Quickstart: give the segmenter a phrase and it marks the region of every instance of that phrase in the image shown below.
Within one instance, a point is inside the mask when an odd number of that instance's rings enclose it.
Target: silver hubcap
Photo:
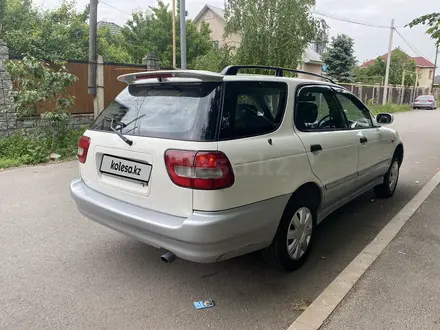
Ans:
[[[399,166],[398,161],[395,161],[392,165],[390,170],[389,181],[389,187],[391,191],[394,190],[397,184],[399,173]]]
[[[308,248],[310,243],[312,233],[313,223],[313,218],[310,210],[306,207],[302,207],[296,211],[292,218],[288,228],[287,237],[287,245],[288,253],[291,259],[296,260],[300,259],[304,255]]]

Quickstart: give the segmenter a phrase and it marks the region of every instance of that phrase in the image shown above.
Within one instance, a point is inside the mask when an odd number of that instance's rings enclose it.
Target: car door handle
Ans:
[[[360,143],[367,143],[368,141],[367,137],[363,136],[361,137],[360,138]]]
[[[323,150],[321,145],[319,144],[313,144],[315,145],[311,145],[310,150],[312,152],[322,151]]]

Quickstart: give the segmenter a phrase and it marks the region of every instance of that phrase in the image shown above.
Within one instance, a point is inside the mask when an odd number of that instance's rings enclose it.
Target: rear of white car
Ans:
[[[378,125],[392,122],[392,115],[379,113],[377,122],[372,120],[369,110],[353,95],[333,83],[283,77],[283,71],[302,73],[295,70],[267,67],[277,75],[238,75],[238,70],[247,66],[230,66],[221,74],[199,71],[166,71],[131,74],[119,78],[129,85],[102,113],[79,141],[80,178],[71,183],[71,192],[79,210],[90,219],[158,248],[169,250],[162,258],[170,261],[177,256],[194,262],[215,262],[262,249],[264,259],[282,270],[294,270],[301,266],[309,253],[315,226],[334,210],[372,188],[380,198],[394,195],[403,158],[403,146],[397,133]]]
[[[437,102],[434,96],[432,95],[421,95],[416,98],[413,105],[413,108],[418,109],[428,109],[435,110],[437,107]]]
[[[100,116],[79,141],[78,159],[80,163],[80,178],[72,182],[71,191],[80,211],[90,219],[156,247],[168,250],[182,258],[198,262],[212,262],[262,248],[270,244],[277,227],[284,205],[279,205],[277,213],[270,209],[270,203],[256,203],[240,207],[230,206],[233,190],[228,189],[235,183],[234,170],[227,155],[218,150],[219,116],[223,101],[224,85],[223,76],[204,73],[194,74],[189,71],[187,77],[169,77],[166,73],[156,74],[131,75],[120,78],[130,84]],[[254,221],[260,216],[264,221]],[[282,204],[288,201],[283,198]]]

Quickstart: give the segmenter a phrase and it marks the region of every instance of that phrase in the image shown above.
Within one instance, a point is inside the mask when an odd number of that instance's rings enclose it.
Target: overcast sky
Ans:
[[[393,47],[399,46],[411,56],[423,56],[434,62],[435,51],[434,42],[425,33],[426,27],[416,27],[412,29],[403,27],[414,18],[427,13],[438,12],[440,8],[439,0],[316,0],[316,11],[374,25],[384,25],[389,26],[392,18],[396,19],[395,24],[402,35],[414,49],[413,51],[395,32],[394,36]],[[325,18],[330,28],[331,37],[342,32],[355,39],[355,53],[359,62],[374,58],[388,52],[389,29],[380,28],[358,25],[326,17]],[[156,4],[156,0],[104,0],[105,4],[101,1],[98,8],[98,20],[104,20],[114,22],[121,25],[130,17],[129,13],[136,9],[145,9]],[[207,2],[203,0],[187,0],[186,5],[190,18],[194,18]],[[37,4],[47,8],[53,8],[62,0],[34,0]],[[209,4],[223,8],[224,0],[209,0]],[[89,0],[77,0],[78,9],[83,9]]]

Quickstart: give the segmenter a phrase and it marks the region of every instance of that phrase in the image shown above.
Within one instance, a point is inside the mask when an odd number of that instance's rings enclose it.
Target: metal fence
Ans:
[[[419,88],[410,87],[392,86],[388,86],[388,102],[396,104],[411,104],[414,102],[415,98],[421,95],[426,95],[430,93],[436,97],[436,99],[440,99],[440,88],[434,88],[431,92],[429,88],[425,88],[417,87]],[[347,84],[346,84],[339,84],[350,90],[354,94],[358,96],[364,103],[369,104],[382,104],[384,90],[384,86],[376,85]]]

